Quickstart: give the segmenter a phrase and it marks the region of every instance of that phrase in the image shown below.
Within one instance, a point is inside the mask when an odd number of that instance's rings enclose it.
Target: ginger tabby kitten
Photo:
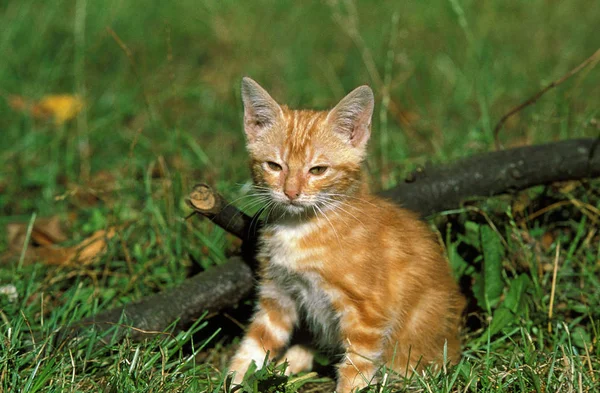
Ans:
[[[361,86],[350,93],[331,111],[292,110],[275,102],[267,92],[252,79],[244,78],[242,84],[245,130],[253,177],[257,191],[267,200],[264,226],[261,233],[258,257],[261,268],[258,306],[247,332],[230,366],[234,384],[239,384],[252,360],[261,368],[267,353],[272,360],[289,362],[288,372],[295,373],[312,368],[313,356],[310,348],[299,345],[289,346],[292,333],[300,324],[309,328],[317,346],[344,354],[337,367],[337,393],[352,392],[373,382],[378,368],[385,364],[404,376],[429,364],[441,364],[447,345],[447,361],[456,362],[460,357],[459,324],[464,304],[449,267],[428,227],[414,214],[369,193],[361,169],[370,133],[374,101],[373,94],[369,86]]]

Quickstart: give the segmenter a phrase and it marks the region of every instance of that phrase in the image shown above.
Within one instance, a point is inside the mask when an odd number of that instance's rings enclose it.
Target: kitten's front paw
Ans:
[[[285,375],[289,376],[293,374],[297,374],[304,371],[308,371],[312,370],[314,357],[314,353],[312,349],[309,348],[302,345],[292,345],[286,352],[282,359],[279,363],[286,361],[289,363],[285,370]]]
[[[238,385],[242,383],[247,370],[248,370],[251,361],[245,361],[238,359],[234,359],[231,364],[227,372],[228,376],[231,376],[231,385]]]
[[[356,393],[360,391],[361,389],[366,387],[367,385],[366,383],[362,382],[358,384],[350,384],[338,382],[338,383],[336,387],[335,393]]]
[[[231,384],[232,386],[239,385],[243,382],[244,373],[237,371],[231,371],[231,369],[228,373],[228,374],[231,378]]]

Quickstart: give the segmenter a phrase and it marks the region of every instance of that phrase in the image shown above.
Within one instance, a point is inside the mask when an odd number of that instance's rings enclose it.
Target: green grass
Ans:
[[[276,99],[293,107],[330,108],[349,90],[366,82],[376,90],[377,104],[368,165],[374,189],[390,187],[423,162],[441,163],[493,149],[492,127],[504,113],[583,61],[600,47],[597,23],[600,18],[600,2],[495,1],[363,2],[220,1],[184,0],[175,2],[65,1],[12,0],[0,4],[0,131],[0,226],[58,215],[73,246],[99,229],[119,227],[104,256],[88,266],[55,266],[18,260],[20,253],[0,264],[0,285],[15,285],[17,299],[0,294],[0,392],[100,391],[104,392],[223,391],[223,373],[237,339],[223,324],[225,319],[207,315],[186,331],[164,334],[146,342],[118,341],[91,332],[61,346],[57,329],[82,318],[176,285],[194,270],[221,263],[239,245],[234,239],[206,221],[182,219],[190,212],[182,201],[196,181],[210,182],[231,200],[241,196],[249,178],[241,124],[240,79],[247,74],[267,88]],[[600,388],[600,255],[598,182],[537,188],[523,194],[492,199],[435,217],[432,222],[445,244],[451,264],[471,301],[464,334],[464,357],[459,365],[402,381],[389,374],[384,387],[372,387],[370,391],[479,392],[590,392]],[[501,132],[501,141],[507,146],[599,135],[600,70],[593,64],[511,119]],[[10,108],[10,96],[18,95],[32,101],[56,93],[77,94],[86,101],[85,110],[61,127]],[[286,381],[275,378],[272,370],[254,376],[245,389],[327,392],[335,386],[327,374]],[[0,254],[9,250],[8,237],[0,236]],[[564,201],[554,209],[533,217],[541,209]],[[553,270],[558,246],[557,278],[553,283]],[[552,286],[555,286],[552,315],[549,319]]]

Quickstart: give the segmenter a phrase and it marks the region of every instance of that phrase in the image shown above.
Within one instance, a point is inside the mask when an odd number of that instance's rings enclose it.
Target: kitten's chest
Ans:
[[[293,231],[280,231],[276,233],[272,233],[265,239],[261,252],[268,260],[265,272],[267,276],[279,289],[283,295],[292,299],[302,321],[311,331],[320,346],[327,347],[336,346],[339,341],[339,314],[332,305],[333,292],[319,273],[319,269],[324,263],[324,255],[304,249],[300,246],[303,231],[301,227]]]
[[[332,304],[332,293],[319,274],[315,272],[296,272],[282,265],[271,264],[267,270],[271,280],[281,292],[283,296],[290,298],[295,305],[296,311],[300,317],[301,325],[309,329],[316,340],[316,344],[324,348],[336,348],[339,342],[339,322],[340,316]]]
[[[265,228],[261,238],[262,243],[259,252],[259,257],[262,257],[269,261],[269,264],[285,267],[293,271],[299,271],[314,265],[323,263],[323,255],[307,245],[311,236],[318,236],[318,227],[313,224],[308,223],[291,226],[273,226],[269,228]]]

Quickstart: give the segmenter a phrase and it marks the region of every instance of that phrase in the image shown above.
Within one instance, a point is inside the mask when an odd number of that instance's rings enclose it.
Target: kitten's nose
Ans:
[[[285,195],[292,201],[298,197],[300,193],[298,189],[296,188],[285,188],[284,191]]]

